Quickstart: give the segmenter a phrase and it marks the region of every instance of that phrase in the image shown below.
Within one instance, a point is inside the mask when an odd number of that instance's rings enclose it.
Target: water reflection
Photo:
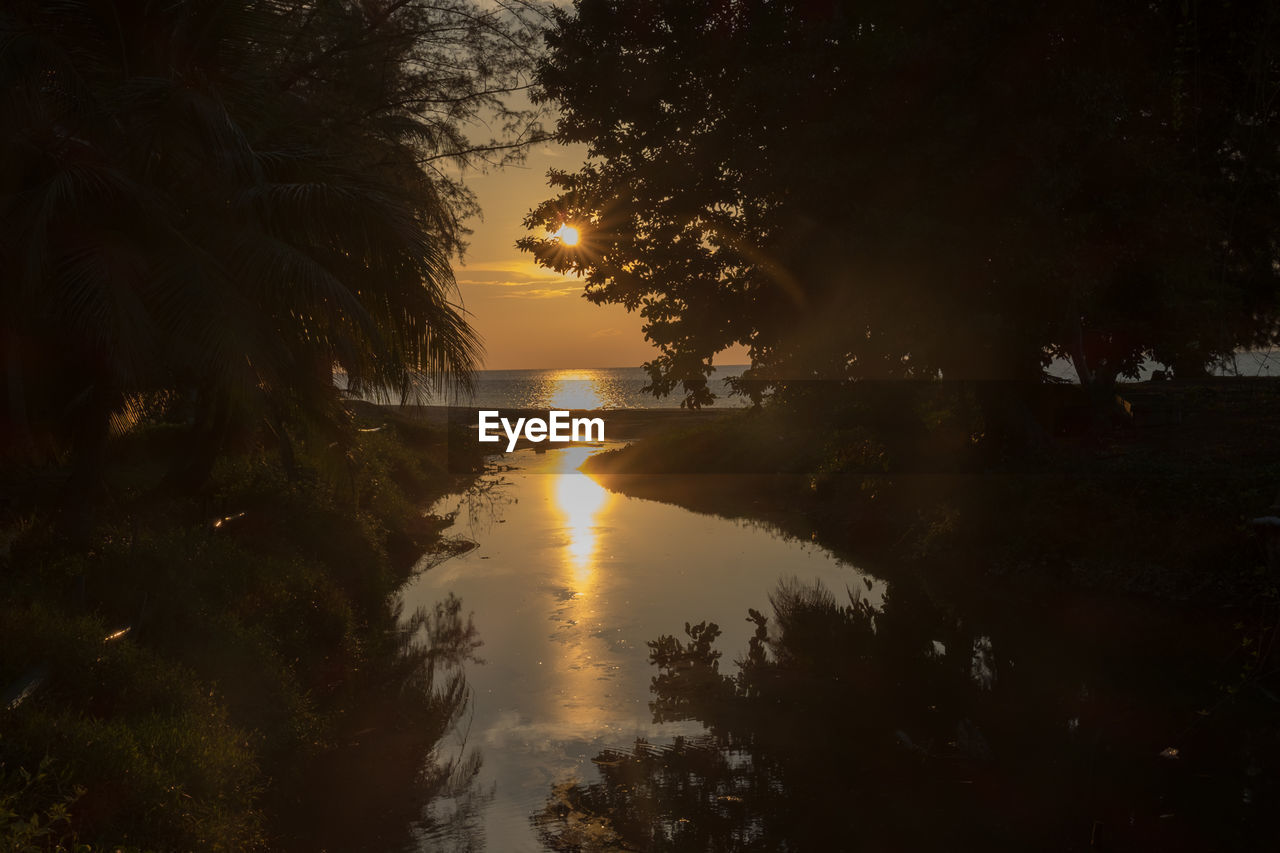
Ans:
[[[689,720],[655,723],[648,708],[650,672],[646,640],[694,615],[721,620],[725,643],[746,644],[751,632],[739,616],[773,586],[780,567],[838,588],[863,584],[863,576],[819,549],[779,538],[764,529],[609,492],[575,469],[595,449],[586,447],[512,453],[504,461],[513,465],[480,505],[453,497],[436,510],[459,513],[454,527],[473,537],[479,546],[422,574],[403,590],[407,605],[434,601],[451,591],[466,600],[485,639],[484,663],[467,676],[475,692],[469,742],[484,754],[475,784],[494,797],[481,805],[474,847],[507,852],[542,850],[528,816],[540,807],[552,785],[593,774],[592,758],[605,749],[643,738],[659,744],[704,732],[702,724]],[[443,840],[436,834],[423,837],[421,849],[432,849]]]
[[[567,448],[559,454],[554,475],[546,478],[554,506],[563,520],[565,583],[565,600],[556,616],[563,627],[557,666],[547,674],[558,678],[566,719],[588,730],[597,722],[598,709],[609,707],[609,669],[601,671],[598,664],[611,658],[608,641],[600,633],[604,623],[592,593],[599,567],[597,563],[601,526],[608,517],[611,494],[589,477],[576,470],[593,448]]]
[[[287,807],[271,849],[305,851],[327,850],[360,851],[403,850],[430,835],[434,849],[467,849],[474,835],[475,815],[483,811],[490,796],[485,788],[476,784],[481,758],[458,741],[468,716],[471,695],[465,674],[482,642],[470,618],[464,617],[460,599],[449,596],[406,613],[402,606],[394,608],[385,627],[386,646],[370,662],[360,689],[351,696],[343,729],[332,733],[337,744],[304,761],[290,787],[296,798]]]
[[[601,381],[595,371],[583,370],[560,370],[555,372],[551,380],[552,386],[548,408],[557,409],[596,409],[606,405],[602,394]]]
[[[582,587],[590,580],[597,546],[596,519],[609,502],[609,492],[587,476],[574,470],[590,448],[573,448],[564,452],[561,473],[557,476],[548,479],[556,507],[563,516],[565,533],[567,537],[566,550],[567,559],[577,586]]]
[[[452,589],[474,607],[487,663],[468,675],[476,696],[469,740],[485,752],[473,786],[480,794],[466,820],[474,847],[501,851],[602,850],[1252,849],[1277,812],[1280,741],[1274,737],[1274,697],[1243,704],[1230,701],[1222,646],[1189,629],[1182,611],[1053,593],[1033,595],[986,582],[968,599],[901,578],[877,582],[819,549],[773,536],[765,529],[607,491],[574,470],[590,448],[508,456],[518,466],[482,507],[459,503],[458,527],[472,530],[480,546],[422,575],[404,591],[407,603],[438,601]],[[421,838],[420,849],[435,849],[443,842],[438,830]]]
[[[1208,679],[1189,682],[1176,661],[1164,672],[1153,670],[1153,656],[1118,645],[1102,667],[1089,651],[1032,629],[1016,643],[1020,668],[998,636],[986,633],[910,585],[891,584],[879,608],[851,594],[843,601],[820,586],[787,581],[775,588],[768,611],[748,610],[754,634],[729,669],[721,670],[720,629],[714,622],[685,623],[683,636],[664,635],[650,642],[651,712],[655,721],[697,720],[709,733],[663,746],[639,738],[631,749],[605,749],[595,757],[595,781],[557,784],[531,822],[549,850],[730,851],[900,849],[907,850],[1270,849],[1275,814],[1258,804],[1261,792],[1275,804],[1274,745],[1263,747],[1255,736],[1275,728],[1252,721],[1253,734],[1239,730],[1243,706],[1213,714],[1194,710],[1216,693]],[[1171,652],[1171,635],[1156,639],[1162,653]]]

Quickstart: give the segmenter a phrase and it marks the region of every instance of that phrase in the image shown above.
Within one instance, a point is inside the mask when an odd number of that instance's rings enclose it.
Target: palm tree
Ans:
[[[146,400],[184,398],[193,402],[195,446],[181,479],[201,483],[228,432],[236,426],[304,424],[339,430],[344,416],[331,373],[340,366],[356,387],[398,391],[468,382],[480,345],[459,307],[449,259],[460,247],[471,199],[458,181],[437,168],[441,159],[463,160],[503,145],[467,147],[461,125],[515,85],[535,33],[531,24],[459,3],[315,4],[196,0],[167,3],[67,1],[11,3],[0,14],[0,108],[5,119],[0,151],[0,328],[11,429],[5,443],[30,455],[50,432],[73,445],[77,461],[69,493],[87,497],[99,475],[108,426]]]

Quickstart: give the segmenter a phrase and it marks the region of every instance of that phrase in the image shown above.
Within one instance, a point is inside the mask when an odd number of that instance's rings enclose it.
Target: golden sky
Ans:
[[[656,352],[643,338],[640,318],[617,306],[594,306],[583,298],[581,281],[540,268],[513,244],[526,233],[520,222],[531,208],[552,194],[544,176],[550,167],[573,169],[581,164],[585,148],[547,145],[532,150],[525,164],[468,177],[467,182],[477,194],[483,213],[483,221],[471,220],[470,247],[462,264],[455,263],[455,273],[469,319],[485,340],[485,369],[639,366]]]
[[[483,221],[473,220],[470,247],[462,264],[455,263],[455,274],[470,321],[484,338],[485,354],[483,369],[636,367],[658,354],[643,338],[641,318],[616,305],[596,306],[584,299],[581,281],[540,268],[515,248],[515,241],[527,234],[520,223],[531,208],[553,194],[545,178],[548,168],[575,170],[584,160],[585,146],[543,145],[531,151],[525,164],[466,178],[483,209]],[[745,353],[728,352],[717,359],[720,364],[746,363]]]

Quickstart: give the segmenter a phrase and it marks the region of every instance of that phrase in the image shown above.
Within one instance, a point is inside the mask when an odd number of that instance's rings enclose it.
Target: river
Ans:
[[[1248,849],[1276,794],[1269,747],[1250,740],[1248,713],[1223,710],[1240,666],[1229,656],[1234,637],[1203,631],[1188,608],[1047,590],[1010,589],[979,577],[963,604],[901,579],[888,584],[817,546],[767,528],[612,492],[577,470],[592,447],[509,454],[481,493],[447,498],[431,511],[457,514],[452,531],[478,546],[416,575],[401,593],[407,612],[457,594],[480,632],[482,663],[467,669],[473,704],[465,723],[439,754],[479,756],[480,769],[461,795],[434,800],[426,809],[416,849],[566,850],[1097,849]],[[686,634],[686,622],[717,623],[719,658]],[[752,607],[771,618],[755,663],[741,669],[758,626],[747,618]],[[667,634],[686,643],[665,648],[664,667],[652,664],[650,643]]]
[[[515,470],[503,473],[498,488],[470,504],[454,496],[432,510],[438,513],[459,510],[453,531],[478,541],[478,547],[417,576],[402,592],[406,610],[429,605],[452,592],[472,611],[484,645],[479,653],[484,663],[467,671],[475,697],[466,745],[480,751],[483,762],[476,788],[492,790],[492,799],[467,831],[481,833],[488,849],[498,851],[540,850],[529,817],[542,808],[555,782],[593,776],[592,758],[606,748],[628,747],[639,737],[658,743],[704,730],[694,722],[654,725],[649,708],[651,675],[646,643],[662,634],[681,634],[685,621],[715,620],[723,627],[725,648],[745,647],[751,632],[746,610],[761,606],[782,574],[823,583],[835,590],[853,589],[878,602],[876,582],[815,546],[784,540],[765,528],[612,493],[576,469],[593,448],[577,447],[539,454],[524,450],[506,457]]]

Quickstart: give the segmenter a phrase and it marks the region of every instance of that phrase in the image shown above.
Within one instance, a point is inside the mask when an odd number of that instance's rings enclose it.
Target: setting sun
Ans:
[[[580,233],[578,229],[569,225],[564,225],[553,235],[560,240],[561,243],[568,246],[574,246],[578,244],[580,240]]]

